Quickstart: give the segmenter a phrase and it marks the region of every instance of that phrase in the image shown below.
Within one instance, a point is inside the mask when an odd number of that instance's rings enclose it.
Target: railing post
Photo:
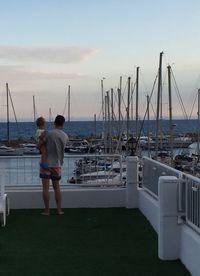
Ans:
[[[137,208],[138,206],[138,192],[137,188],[138,184],[138,157],[136,156],[128,156],[126,159],[127,166],[126,183],[126,208]]]
[[[5,191],[5,169],[2,167],[0,171],[0,193],[3,198]]]
[[[174,176],[161,176],[158,183],[159,209],[159,220],[158,243],[158,254],[160,259],[165,260],[174,260],[179,258],[180,231],[180,225],[178,225],[178,179]]]

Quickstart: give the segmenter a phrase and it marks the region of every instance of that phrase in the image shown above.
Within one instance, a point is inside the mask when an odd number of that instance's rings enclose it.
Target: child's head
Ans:
[[[38,128],[45,128],[45,123],[46,123],[44,118],[43,117],[39,117],[38,119],[37,117],[36,124]]]

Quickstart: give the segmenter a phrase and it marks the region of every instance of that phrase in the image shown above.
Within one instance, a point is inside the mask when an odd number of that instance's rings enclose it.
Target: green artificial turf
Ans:
[[[120,208],[110,209],[65,209],[65,214],[62,216],[55,215],[55,210],[49,217],[40,215],[41,210],[12,210],[5,228],[0,227],[0,274],[3,276],[66,276],[77,275],[109,276],[144,275],[178,276],[190,275],[183,265],[178,261],[162,261],[158,259],[157,242],[157,235],[147,221],[138,210],[129,210]]]

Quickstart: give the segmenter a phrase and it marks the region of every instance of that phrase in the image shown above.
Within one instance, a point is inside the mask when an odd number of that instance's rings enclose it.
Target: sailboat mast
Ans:
[[[171,162],[171,166],[173,163],[173,132],[172,115],[172,104],[171,87],[171,66],[167,66],[168,74],[168,86],[169,102],[169,116],[170,132],[170,152]]]
[[[119,151],[121,154],[121,90],[122,89],[118,88],[118,129],[119,145]]]
[[[104,97],[104,79],[106,78],[102,78],[101,81],[101,93],[102,101],[101,105],[102,115],[102,137],[104,140],[104,145],[105,143],[105,108],[104,104],[105,106]]]
[[[119,126],[118,134],[120,139],[118,140],[121,140],[121,102],[122,86],[122,76],[120,76],[120,82],[118,90],[118,128]],[[121,141],[119,141],[120,145],[119,143],[119,149],[121,153]]]
[[[133,112],[133,102],[134,102],[133,98],[134,86],[132,81],[131,84],[131,120],[133,123],[133,117],[134,119]]]
[[[149,108],[150,98],[148,94],[147,96],[147,129],[148,143],[148,157],[150,157],[150,138],[149,123],[149,117],[150,119]]]
[[[138,141],[138,120],[139,118],[138,109],[139,99],[138,101],[139,97],[138,95],[139,87],[139,67],[137,67],[136,70],[136,138]]]
[[[8,83],[6,83],[6,89],[7,103],[7,139],[9,143],[10,139],[10,133],[9,124],[10,126],[9,117],[9,92]]]
[[[105,153],[108,153],[108,130],[107,117],[107,113],[108,115],[107,110],[107,95],[105,95],[104,102],[104,113],[105,115],[103,123],[104,122],[105,122],[104,129],[104,145]]]
[[[35,101],[35,97],[33,94],[33,110],[34,122],[35,124],[36,118],[36,110]]]
[[[105,117],[104,102],[104,86],[103,82],[105,78],[104,78],[102,79],[101,80],[101,88],[102,102],[102,121],[104,121]]]
[[[49,121],[51,124],[52,120],[52,111],[50,107],[49,109]]]
[[[96,114],[94,114],[94,137],[95,141],[97,137],[97,125]]]
[[[131,77],[128,77],[128,88],[127,103],[127,142],[129,138],[129,128],[130,114],[130,89]]]
[[[158,87],[157,100],[157,104],[156,121],[156,151],[155,155],[156,153],[156,159],[158,155],[159,139],[160,123],[160,111],[161,95],[162,79],[162,62],[163,52],[161,52],[160,55],[159,59],[159,63],[158,80]]]
[[[110,112],[110,98],[109,91],[106,92],[107,98],[107,110],[108,126],[108,153],[111,153],[111,122],[110,117],[111,119]]]
[[[114,135],[114,92],[112,87],[111,89],[111,154],[113,151],[113,139],[112,139]]]
[[[198,89],[198,113],[197,111],[198,117],[198,126],[197,141],[197,148],[198,162],[200,157],[200,155],[199,157],[200,153],[200,89]]]
[[[71,106],[70,99],[70,84],[68,87],[68,122],[70,122],[70,104]]]

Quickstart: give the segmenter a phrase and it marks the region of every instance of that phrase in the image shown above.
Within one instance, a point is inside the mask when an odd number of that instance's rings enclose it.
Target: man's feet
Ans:
[[[41,215],[48,216],[50,215],[50,212],[47,212],[45,211],[41,213]]]
[[[60,215],[63,215],[65,213],[61,210],[56,212],[58,213],[56,214]]]
[[[48,211],[43,211],[41,214],[41,215],[48,216],[50,215],[50,212]],[[62,215],[65,213],[61,210],[59,210],[58,212],[57,210],[57,215]]]

